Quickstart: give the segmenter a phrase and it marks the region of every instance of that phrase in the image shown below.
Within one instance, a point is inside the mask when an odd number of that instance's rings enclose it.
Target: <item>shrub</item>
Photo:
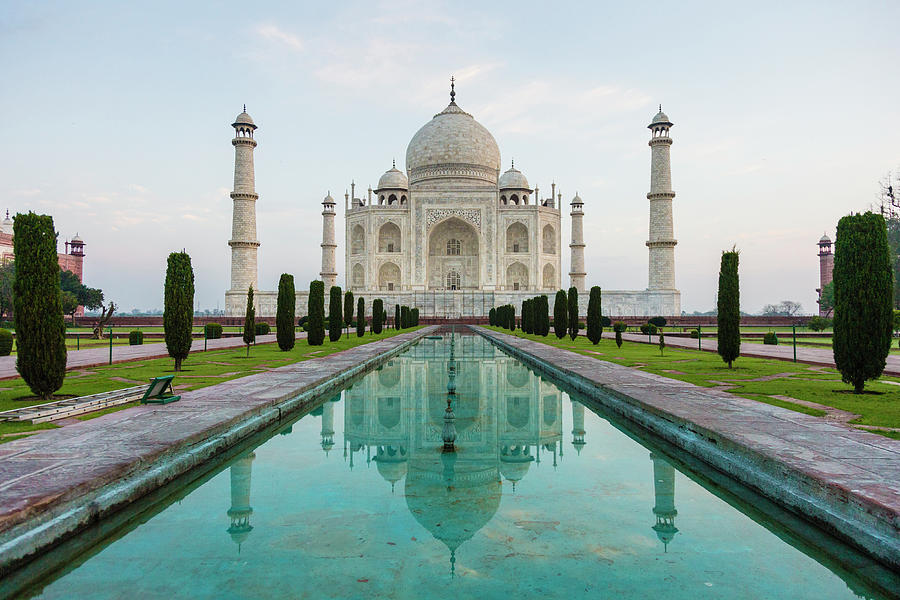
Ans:
[[[615,341],[617,345],[617,347],[621,347],[623,342],[622,333],[621,331],[615,331]]]
[[[263,322],[255,322],[255,335],[257,336],[266,335],[270,333],[271,329],[270,324]]]
[[[129,345],[143,345],[143,332],[138,330],[134,330],[129,332]]]
[[[294,317],[296,310],[296,296],[293,276],[285,273],[281,275],[279,282],[276,313],[276,338],[280,350],[288,351],[294,348],[295,340]],[[267,334],[268,330],[261,334],[257,328],[257,335]]]
[[[882,374],[890,348],[893,328],[893,312],[892,308],[893,278],[892,258],[884,219],[881,215],[868,212],[844,217],[838,222],[834,264],[834,328],[833,345],[835,362],[844,382],[853,385],[856,393],[862,393],[866,380],[876,378]]]
[[[529,333],[528,314],[527,316],[528,304],[528,299],[522,301],[521,306],[521,319],[520,326],[523,332]]]
[[[593,286],[590,291],[589,300],[587,311],[587,338],[595,345],[599,342],[602,336],[603,325],[601,311],[601,288],[598,286]]]
[[[579,329],[578,308],[578,291],[576,287],[572,286],[568,291],[567,303],[568,321],[568,332],[571,340],[575,340],[577,338]]]
[[[612,322],[610,318],[606,316],[601,316],[601,326],[604,327],[610,327],[612,326]]]
[[[508,327],[511,332],[516,330],[516,320],[515,307],[512,305],[507,305],[508,317],[509,321],[508,322]]]
[[[164,315],[163,319],[165,335],[165,341],[168,353],[175,361],[174,370],[180,372],[182,362],[189,354],[192,343],[194,287],[194,276],[189,254],[173,252],[168,257],[164,294]]]
[[[243,330],[243,340],[247,349],[247,355],[249,358],[250,346],[255,343],[256,335],[255,310],[254,299],[254,293],[252,285],[248,287],[247,302],[245,313],[245,318]]]
[[[627,329],[627,325],[625,322],[621,321],[617,321],[613,324],[613,328],[614,332],[622,333],[626,331]]]
[[[822,331],[826,329],[832,325],[832,320],[824,317],[815,316],[810,318],[807,324],[808,328],[813,331]]]
[[[329,341],[334,342],[340,340],[343,327],[342,292],[340,286],[332,286],[330,291],[329,310]]]
[[[765,333],[763,339],[763,343],[766,345],[778,345],[778,339],[776,334],[774,331],[770,331]]]
[[[559,290],[556,295],[555,299],[553,325],[555,335],[559,340],[566,336],[568,325],[568,301],[566,292],[563,290]]]
[[[12,334],[9,330],[5,329],[0,329],[0,356],[9,356],[11,353],[14,339]]]
[[[650,323],[640,325],[640,330],[642,334],[649,335],[656,335],[658,331],[657,325]]]
[[[217,323],[208,323],[204,326],[205,334],[206,339],[219,339],[222,337],[223,329],[222,325]]]
[[[302,328],[306,326],[307,325],[309,321],[309,317],[307,316],[303,316],[298,319],[298,326]]]
[[[690,337],[693,339],[699,339],[700,337],[700,331],[697,329],[692,329],[690,333]]]
[[[660,316],[652,317],[648,322],[659,328],[666,326],[667,321],[664,317]]]
[[[739,275],[738,271],[739,261],[739,252],[734,250],[722,253],[718,285],[717,309],[718,337],[718,353],[731,369],[733,362],[740,356],[740,314]]]
[[[537,296],[537,307],[538,305],[536,321],[539,326],[539,331],[536,332],[542,336],[547,336],[550,331],[549,304],[549,298],[545,295]]]
[[[365,316],[365,303],[364,298],[360,297],[357,301],[356,331],[358,337],[364,336],[366,323]]]
[[[308,303],[309,320],[308,325],[308,335],[307,340],[309,345],[323,345],[325,334],[324,293],[324,282],[320,280],[315,280],[310,283],[310,289]]]
[[[494,326],[496,326],[497,321],[496,318],[496,308],[491,308],[489,312],[489,325]]]
[[[379,335],[382,331],[384,323],[383,299],[376,299],[373,303],[373,311],[372,332]]]

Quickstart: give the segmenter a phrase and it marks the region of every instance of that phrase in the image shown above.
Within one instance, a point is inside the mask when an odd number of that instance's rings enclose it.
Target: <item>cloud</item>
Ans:
[[[138,184],[129,184],[129,189],[135,192],[139,193],[144,194],[149,192],[149,189],[145,187]]]
[[[16,190],[13,194],[17,196],[28,197],[33,197],[41,194],[42,190],[37,188],[26,189]]]
[[[275,25],[269,24],[258,25],[256,31],[259,36],[271,42],[275,42],[297,51],[304,49],[304,44],[300,37],[294,34],[285,31]]]

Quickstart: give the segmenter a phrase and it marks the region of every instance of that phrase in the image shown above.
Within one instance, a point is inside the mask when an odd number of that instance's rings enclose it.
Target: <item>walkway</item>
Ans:
[[[754,343],[742,343],[740,351],[741,356],[793,361],[793,348],[790,337],[779,337],[779,345],[769,345]],[[812,348],[797,345],[797,361],[806,364],[835,367],[832,348]],[[665,337],[666,346],[698,350],[698,339],[679,337]],[[900,376],[900,354],[890,354],[887,358],[884,374],[894,376]],[[626,333],[622,335],[624,341],[658,344],[658,335],[653,335],[651,341],[647,335]],[[717,352],[717,340],[713,338],[703,338],[701,342],[703,351]],[[615,335],[604,330],[604,335]]]
[[[218,455],[245,438],[281,421],[284,415],[309,408],[353,376],[377,366],[435,328],[425,327],[316,359],[312,359],[182,394],[181,401],[166,405],[142,405],[0,445],[0,579],[7,573],[10,564],[32,554],[161,486],[194,467]]]
[[[143,359],[167,357],[168,353],[164,342],[139,345],[113,345],[113,363],[131,361]],[[105,365],[109,363],[109,347],[78,350],[69,350],[67,354],[67,362],[66,369],[71,370],[89,367]],[[218,350],[245,346],[241,337],[232,337],[206,340],[208,350]],[[16,366],[16,355],[0,357],[0,380],[14,378],[19,376]],[[257,344],[276,342],[276,333],[265,335],[257,336]],[[191,353],[204,351],[204,339],[192,341]],[[303,331],[296,335],[297,339],[305,338],[307,334]]]
[[[640,425],[769,498],[806,516],[827,530],[837,532],[846,541],[856,544],[896,569],[900,566],[900,441],[895,440],[808,415],[615,364],[545,344],[476,327],[481,334],[494,339],[514,355],[557,376],[605,408]]]

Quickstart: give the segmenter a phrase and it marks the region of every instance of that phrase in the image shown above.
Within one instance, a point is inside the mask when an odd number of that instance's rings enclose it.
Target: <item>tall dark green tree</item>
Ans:
[[[308,302],[308,335],[307,340],[309,345],[322,345],[325,337],[325,320],[324,297],[324,282],[320,280],[315,280],[310,283],[310,288]]]
[[[283,351],[288,351],[294,348],[295,340],[294,319],[296,308],[296,296],[293,276],[285,273],[281,275],[279,282],[276,315],[276,330],[278,346]]]
[[[833,351],[836,367],[841,373],[843,382],[853,385],[855,393],[862,393],[866,380],[877,378],[882,374],[890,348],[893,328],[893,267],[884,218],[880,214],[866,213],[841,217],[837,229],[834,265],[834,292]]]
[[[357,302],[356,327],[357,336],[360,337],[364,336],[365,332],[366,323],[365,310],[365,303],[364,298],[360,297]]]
[[[183,252],[173,252],[168,256],[164,295],[164,312],[163,321],[167,351],[174,360],[174,371],[180,371],[183,360],[188,357],[192,343],[194,288],[194,276],[190,256]]]
[[[54,392],[62,386],[67,358],[65,339],[65,327],[60,298],[59,268],[56,247],[57,238],[51,216],[28,213],[15,216],[13,238],[17,268],[13,289],[17,355],[16,365],[19,373],[34,394],[44,400],[49,400]]]
[[[598,344],[602,336],[601,292],[600,286],[593,286],[590,291],[586,325],[587,329],[586,333],[588,338],[594,345]]]
[[[574,341],[578,335],[579,327],[578,291],[573,285],[568,292],[568,331],[570,338]]]
[[[489,324],[492,326],[496,326],[496,308],[491,308],[489,312]]]
[[[343,327],[342,292],[340,286],[332,286],[330,291],[329,314],[329,341],[334,342],[340,340]]]
[[[401,308],[399,304],[395,304],[394,323],[394,329],[398,330],[402,329],[401,312]]]
[[[405,329],[411,326],[409,306],[401,306],[401,328]]]
[[[735,249],[722,253],[718,285],[717,312],[717,321],[718,353],[731,369],[733,363],[740,355],[740,303],[738,267],[739,263],[739,252]]]
[[[516,331],[516,319],[515,306],[511,304],[507,305],[508,315],[508,327],[510,331]]]
[[[354,295],[352,291],[349,290],[344,293],[344,312],[343,316],[344,324],[348,329],[348,336],[349,334],[349,327],[353,321],[355,305],[354,300]]]
[[[250,349],[251,345],[255,344],[256,338],[256,326],[255,313],[254,292],[251,284],[248,289],[247,298],[247,303],[245,311],[245,317],[243,331],[243,340],[246,346],[247,356],[249,358]]]
[[[568,301],[566,292],[563,290],[558,290],[555,298],[554,309],[554,334],[560,339],[566,336],[568,326]]]
[[[372,332],[375,334],[380,334],[384,325],[383,316],[383,299],[376,299],[373,303]]]

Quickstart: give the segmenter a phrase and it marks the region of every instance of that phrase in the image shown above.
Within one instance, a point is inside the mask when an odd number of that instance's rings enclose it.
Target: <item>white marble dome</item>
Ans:
[[[499,180],[499,189],[513,189],[530,190],[530,189],[527,179],[522,172],[512,167],[510,169],[503,173]]]
[[[244,111],[237,116],[233,124],[234,125],[251,125],[255,127],[255,125],[252,119],[248,113]]]
[[[395,167],[393,167],[382,175],[377,185],[376,192],[380,190],[394,189],[407,190],[409,184],[407,176]]]
[[[411,183],[434,178],[452,178],[477,179],[496,184],[500,169],[500,153],[498,145],[490,132],[470,115],[451,102],[449,106],[421,128],[412,138],[407,148],[406,163]]]

